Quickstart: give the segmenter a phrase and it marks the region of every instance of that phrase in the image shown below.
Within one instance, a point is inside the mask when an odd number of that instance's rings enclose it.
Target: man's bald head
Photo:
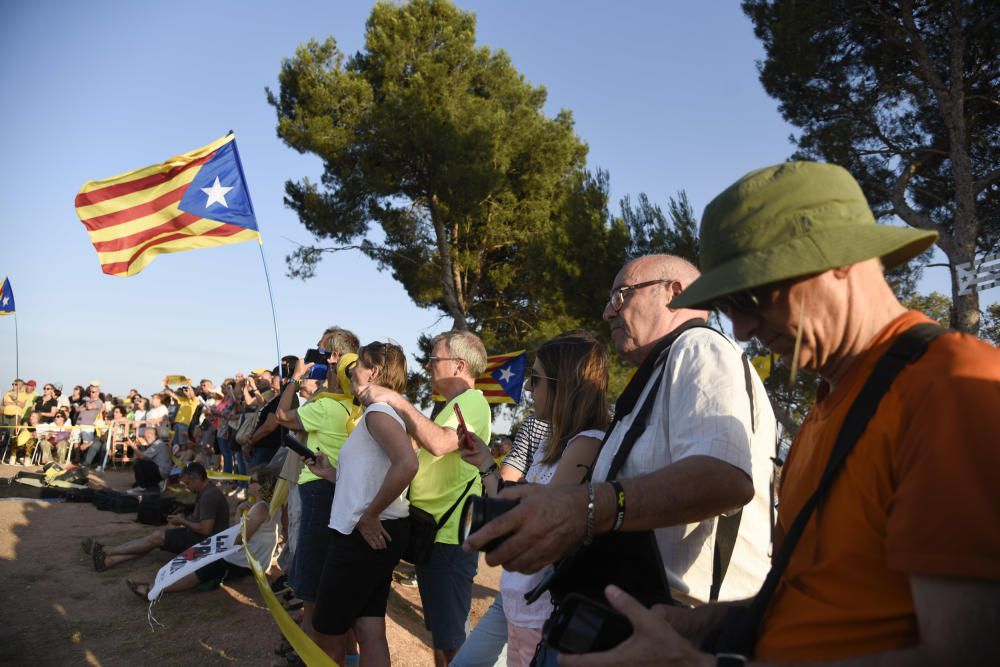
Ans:
[[[605,308],[603,316],[610,326],[612,338],[620,355],[633,365],[639,365],[660,340],[688,320],[707,317],[707,312],[683,309],[675,310],[669,307],[672,300],[699,276],[699,270],[688,261],[676,256],[659,254],[640,257],[629,262],[618,272],[611,290],[611,298]]]

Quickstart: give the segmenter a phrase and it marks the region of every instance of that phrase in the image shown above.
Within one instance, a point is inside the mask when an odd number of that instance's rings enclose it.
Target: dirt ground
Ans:
[[[147,665],[285,665],[273,653],[281,634],[263,603],[252,576],[208,592],[185,592],[165,595],[154,607],[155,618],[167,627],[150,629],[146,605],[125,587],[125,578],[150,581],[170,556],[160,550],[98,574],[79,546],[82,539],[90,535],[109,545],[142,536],[155,528],[137,523],[133,515],[98,511],[92,504],[10,499],[0,500],[0,664],[52,666],[85,665],[100,667]],[[394,665],[433,665],[417,589],[394,583],[387,616],[388,638]],[[498,588],[500,569],[488,567],[481,559],[473,595],[470,629],[492,602]],[[91,485],[125,489],[133,482],[130,470],[91,474]],[[0,465],[0,477],[7,478],[26,468]]]

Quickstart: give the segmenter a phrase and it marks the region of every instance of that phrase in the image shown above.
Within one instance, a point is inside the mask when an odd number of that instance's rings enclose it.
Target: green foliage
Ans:
[[[528,84],[503,52],[475,46],[475,17],[444,0],[416,0],[402,5],[378,2],[367,23],[365,50],[349,58],[339,51],[333,38],[308,42],[281,65],[279,94],[268,91],[268,101],[277,111],[279,137],[296,150],[321,156],[325,167],[321,185],[305,180],[286,183],[286,201],[310,232],[337,245],[302,247],[288,258],[291,275],[308,278],[325,251],[359,250],[392,272],[418,306],[437,309],[452,318],[455,328],[477,328],[491,350],[505,349],[571,327],[598,322],[583,304],[623,253],[624,235],[606,217],[606,175],[591,176],[583,170],[587,147],[574,133],[571,114],[564,110],[551,119],[542,114],[546,90]],[[378,224],[384,238],[377,242],[370,225]]]
[[[997,3],[985,0],[744,0],[743,6],[768,54],[760,66],[760,79],[769,94],[779,100],[782,116],[800,129],[796,158],[827,160],[846,166],[859,180],[877,217],[897,216],[911,226],[939,231],[939,244],[952,268],[994,248],[1000,238],[1000,111],[1000,44],[996,29],[1000,19]],[[979,317],[978,295],[960,296],[953,294],[956,306],[955,326],[975,333]]]
[[[953,305],[951,299],[942,293],[935,291],[928,295],[915,294],[901,302],[908,309],[918,310],[945,327],[950,327],[951,317],[951,312]]]
[[[668,215],[665,215],[659,206],[651,203],[645,193],[640,193],[637,198],[637,204],[633,207],[628,195],[620,201],[622,218],[630,233],[631,239],[629,250],[629,259],[650,254],[670,254],[684,258],[697,266],[699,254],[699,239],[697,219],[684,190],[679,190],[677,198],[671,197],[668,202]]]
[[[1000,303],[994,303],[989,306],[984,314],[983,325],[980,330],[980,336],[994,345],[1000,347]]]

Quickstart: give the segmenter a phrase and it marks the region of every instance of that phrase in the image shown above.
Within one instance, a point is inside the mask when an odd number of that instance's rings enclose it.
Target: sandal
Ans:
[[[148,583],[144,582],[137,582],[126,578],[125,583],[131,592],[145,601],[148,601],[148,595],[150,588]]]
[[[92,561],[96,572],[103,572],[108,569],[108,565],[106,564],[105,555],[100,545],[96,545],[92,552]]]

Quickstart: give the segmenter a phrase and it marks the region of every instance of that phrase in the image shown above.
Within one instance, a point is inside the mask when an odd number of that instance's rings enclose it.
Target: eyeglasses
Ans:
[[[541,380],[548,380],[554,382],[558,379],[551,377],[537,374],[532,372],[528,378],[527,383],[529,391],[534,391],[536,387]]]
[[[632,285],[624,285],[612,290],[610,293],[609,303],[615,312],[619,312],[624,304],[626,293],[635,290],[655,285],[670,283],[674,280],[664,279],[659,279],[640,283]]]

